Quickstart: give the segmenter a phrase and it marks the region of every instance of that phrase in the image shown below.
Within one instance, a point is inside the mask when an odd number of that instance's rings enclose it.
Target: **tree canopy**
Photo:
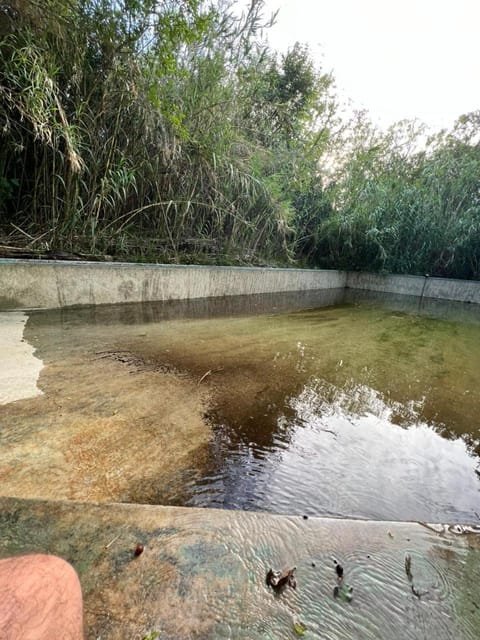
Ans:
[[[133,260],[251,264],[280,264],[480,278],[480,111],[461,116],[452,130],[429,137],[417,123],[401,122],[385,132],[375,128],[364,113],[346,115],[335,91],[334,77],[316,66],[307,48],[299,42],[282,56],[270,48],[265,36],[273,19],[265,14],[263,0],[252,0],[241,13],[234,0],[0,0],[0,232],[3,244],[24,244],[32,250],[61,250]]]

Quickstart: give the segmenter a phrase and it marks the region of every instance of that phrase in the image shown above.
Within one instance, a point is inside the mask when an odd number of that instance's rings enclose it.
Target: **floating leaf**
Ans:
[[[296,634],[300,636],[304,635],[307,629],[307,628],[303,623],[299,621],[295,621],[293,624],[293,629]]]
[[[334,597],[342,600],[348,602],[352,601],[353,595],[353,587],[346,585],[336,586],[334,589]]]

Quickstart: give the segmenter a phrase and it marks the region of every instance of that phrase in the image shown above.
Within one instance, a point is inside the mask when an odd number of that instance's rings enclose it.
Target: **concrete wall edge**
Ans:
[[[110,263],[43,260],[0,259],[0,309],[61,308],[75,306],[190,299],[271,293],[347,288],[480,304],[480,281],[474,281],[423,276],[312,269],[197,265],[165,265],[134,263]]]

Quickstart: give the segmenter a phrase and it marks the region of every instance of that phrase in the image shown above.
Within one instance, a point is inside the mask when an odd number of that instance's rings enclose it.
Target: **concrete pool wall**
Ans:
[[[119,263],[93,263],[48,261],[0,260],[0,309],[55,308],[82,305],[112,304],[126,302],[144,302],[229,296],[281,292],[304,291],[345,287],[347,275],[341,271],[264,268],[129,264]]]
[[[441,278],[425,276],[397,275],[384,275],[361,272],[347,272],[346,287],[351,289],[364,290],[436,299],[475,303],[480,303],[480,281],[475,281]]]
[[[79,262],[1,259],[0,264],[0,309],[60,308],[74,306],[207,298],[282,292],[311,291],[326,289],[356,289],[465,302],[480,303],[480,282],[406,275],[385,275],[329,270],[232,267]]]

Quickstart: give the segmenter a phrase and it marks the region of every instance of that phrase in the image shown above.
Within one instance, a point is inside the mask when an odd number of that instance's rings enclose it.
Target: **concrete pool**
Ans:
[[[331,287],[327,289],[208,299],[1,312],[4,392],[0,397],[1,557],[31,550],[57,553],[70,560],[80,573],[86,601],[87,638],[144,638],[155,632],[161,638],[290,638],[305,626],[305,637],[338,638],[442,637],[475,638],[480,624],[478,580],[480,518],[479,435],[480,314],[476,305]],[[280,569],[297,564],[299,588],[277,596],[267,589],[264,580],[269,566]],[[355,594],[352,602],[340,602],[332,596],[335,579],[332,557],[343,562]],[[132,548],[141,540],[149,553],[133,562]],[[413,583],[405,572],[405,554],[412,558]],[[417,525],[415,521],[449,523],[445,526]]]

